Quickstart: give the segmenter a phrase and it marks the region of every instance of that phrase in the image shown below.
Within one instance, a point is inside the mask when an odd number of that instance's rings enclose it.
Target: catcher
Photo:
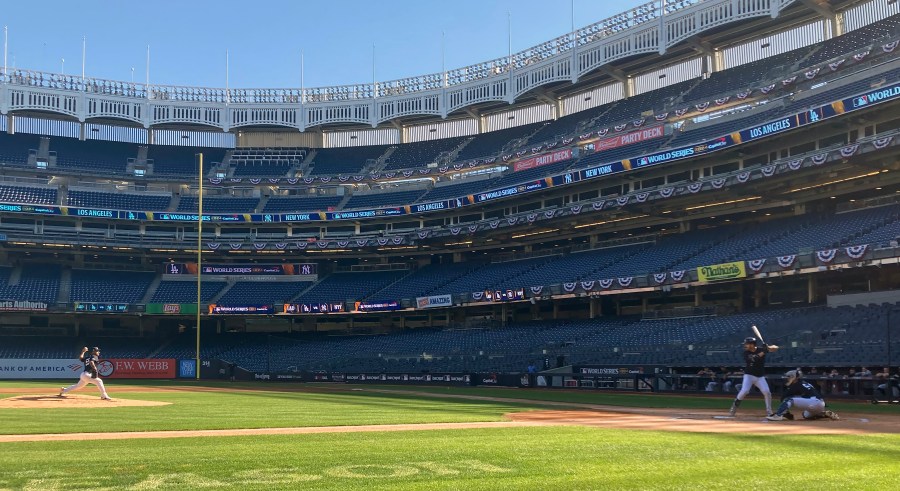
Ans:
[[[812,383],[802,379],[803,374],[799,368],[785,373],[787,379],[781,404],[776,413],[767,417],[769,421],[794,420],[794,417],[790,410],[795,407],[803,412],[801,414],[804,419],[814,419],[829,418],[833,420],[840,420],[838,414],[826,408],[826,403],[819,392]]]
[[[97,365],[99,363],[100,347],[92,347],[88,355],[88,348],[84,346],[78,359],[84,364],[84,371],[80,374],[79,381],[75,384],[71,386],[62,388],[59,393],[59,397],[63,397],[68,392],[80,389],[90,382],[99,388],[102,400],[112,400],[107,393],[103,382],[99,377]]]
[[[757,386],[763,395],[765,400],[767,415],[773,414],[771,401],[772,399],[770,390],[765,377],[765,368],[766,354],[780,349],[777,345],[768,345],[764,344],[760,347],[757,346],[757,339],[754,337],[748,337],[744,339],[743,346],[744,350],[743,357],[746,364],[741,387],[729,411],[729,416],[734,416],[741,403],[753,386]]]

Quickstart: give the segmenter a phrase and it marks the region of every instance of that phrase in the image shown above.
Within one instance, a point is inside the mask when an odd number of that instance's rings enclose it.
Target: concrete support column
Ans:
[[[602,316],[602,312],[601,308],[600,299],[598,298],[591,298],[589,302],[589,318],[594,319]]]
[[[755,289],[754,290],[754,308],[759,308],[762,306],[764,297],[764,283],[761,281],[756,281],[754,285]]]
[[[817,280],[815,275],[808,275],[808,303],[812,304],[816,302],[817,298]]]

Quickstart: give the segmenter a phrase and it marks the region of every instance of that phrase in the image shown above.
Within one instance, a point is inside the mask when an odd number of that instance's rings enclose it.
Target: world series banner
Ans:
[[[220,264],[202,265],[202,272],[196,263],[170,263],[163,266],[163,274],[185,275],[197,275],[198,271],[205,275],[243,275],[266,276],[295,275],[317,275],[317,263],[262,265],[254,264],[218,265]]]
[[[697,268],[698,277],[699,281],[717,281],[744,278],[746,277],[745,261],[732,262],[700,267]]]
[[[274,307],[267,305],[237,305],[231,306],[211,304],[208,307],[208,312],[210,315],[225,314],[274,314]]]

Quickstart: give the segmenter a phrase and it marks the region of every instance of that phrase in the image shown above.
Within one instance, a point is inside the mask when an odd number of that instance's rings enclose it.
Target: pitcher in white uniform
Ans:
[[[89,383],[96,385],[100,391],[102,400],[111,400],[107,393],[103,381],[100,379],[97,364],[99,363],[100,347],[93,347],[88,355],[88,348],[84,347],[78,359],[84,364],[84,371],[80,374],[79,381],[71,386],[62,388],[59,393],[59,397],[64,397],[65,393],[80,389]]]

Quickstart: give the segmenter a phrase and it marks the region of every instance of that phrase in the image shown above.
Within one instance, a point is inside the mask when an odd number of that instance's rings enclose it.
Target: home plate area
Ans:
[[[882,415],[872,418],[862,418],[847,414],[841,421],[822,420],[773,422],[767,421],[763,415],[739,415],[734,418],[722,418],[721,412],[686,412],[674,410],[646,409],[632,409],[627,412],[601,411],[537,411],[507,414],[512,420],[523,422],[542,422],[546,424],[558,424],[579,425],[621,429],[687,432],[718,433],[748,433],[761,431],[771,434],[850,434],[873,433],[900,433],[900,417],[893,415]]]

